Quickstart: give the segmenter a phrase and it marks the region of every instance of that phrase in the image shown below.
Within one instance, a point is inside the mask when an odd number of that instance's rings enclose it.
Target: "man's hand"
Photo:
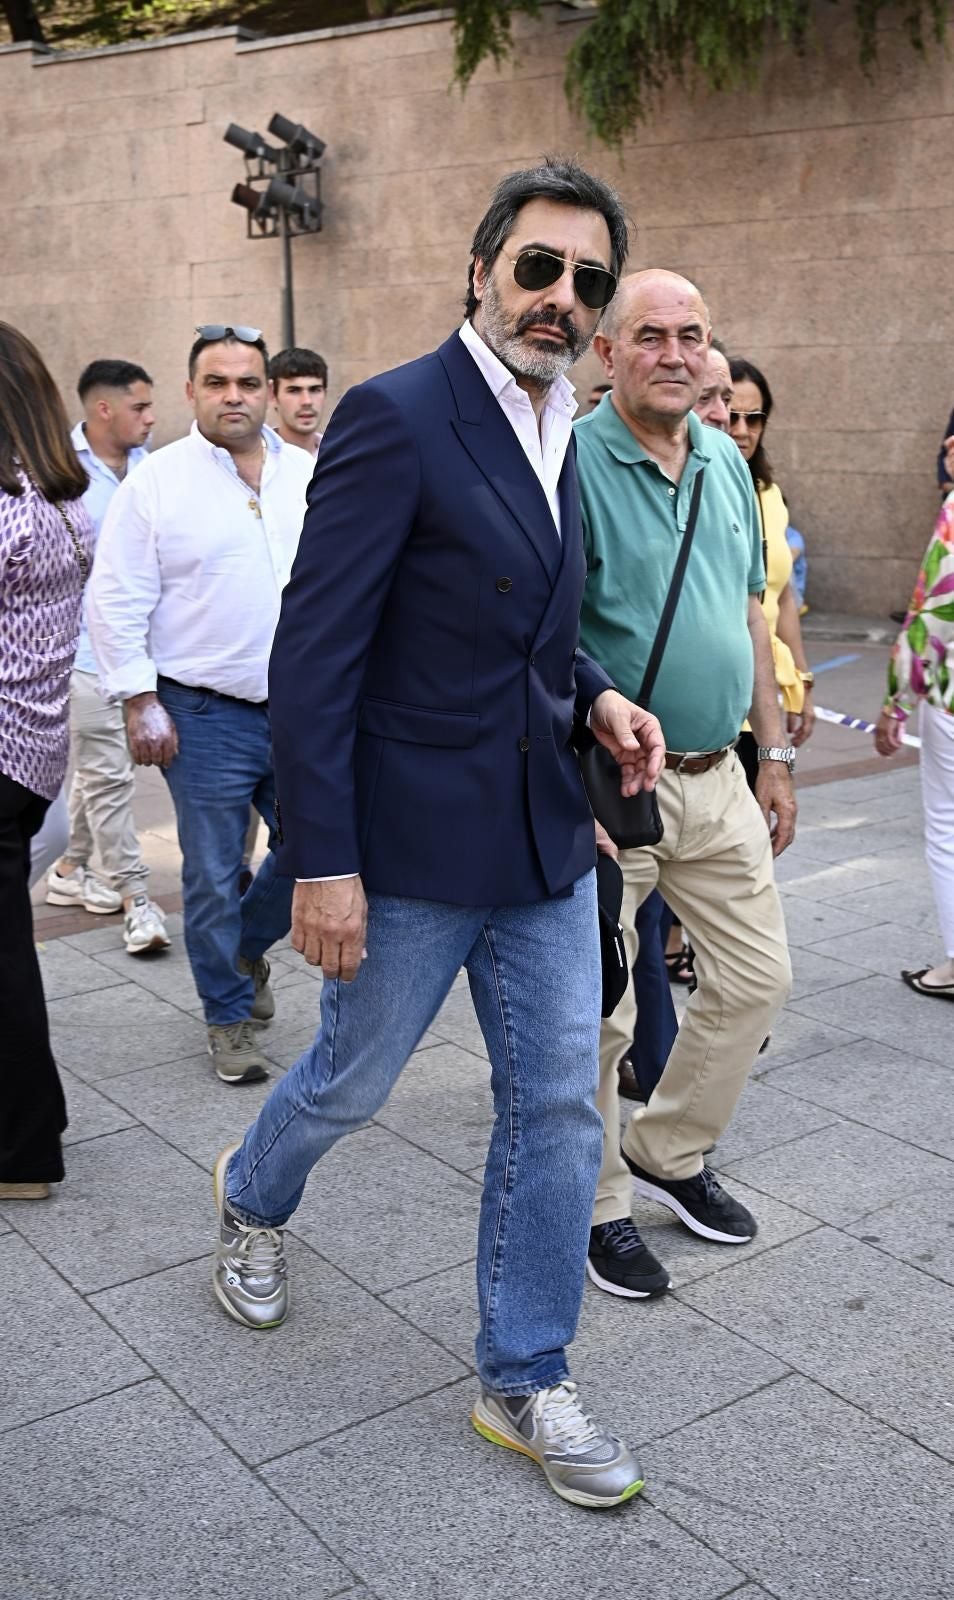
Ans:
[[[609,750],[621,767],[621,795],[630,796],[642,789],[651,790],[655,788],[665,755],[665,742],[658,720],[614,690],[605,690],[591,703],[590,728],[595,737]]]
[[[139,765],[167,767],[178,753],[178,737],[174,723],[153,691],[132,697],[124,703],[128,746],[134,763]]]
[[[904,725],[903,720],[882,709],[875,729],[874,743],[877,753],[884,757],[891,757],[901,748]]]
[[[599,820],[594,818],[597,852],[608,855],[614,860],[618,860],[619,852],[618,847]]]
[[[320,965],[326,979],[340,978],[349,982],[356,977],[366,953],[367,902],[360,877],[297,883],[293,895],[291,943],[310,965]]]
[[[755,796],[765,818],[771,836],[773,856],[778,857],[794,839],[797,806],[791,776],[785,762],[763,762],[759,764],[755,790]]]

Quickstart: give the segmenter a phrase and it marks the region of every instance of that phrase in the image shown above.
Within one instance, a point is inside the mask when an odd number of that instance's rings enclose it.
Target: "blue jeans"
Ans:
[[[367,958],[354,982],[328,981],[321,992],[321,1026],[314,1042],[276,1086],[229,1166],[228,1200],[240,1217],[252,1224],[282,1226],[296,1209],[311,1168],[334,1143],[376,1114],[464,965],[491,1063],[495,1115],[484,1179],[478,1235],[477,1274],[480,1328],[476,1344],[478,1370],[485,1385],[501,1393],[524,1394],[553,1385],[567,1376],[565,1348],[574,1336],[582,1294],[592,1206],[602,1150],[602,1123],[593,1103],[598,1071],[601,983],[594,872],[578,880],[571,895],[523,906],[474,908],[385,896],[369,895]]]
[[[255,806],[273,837],[275,828],[275,791],[267,708],[181,686],[160,678],[157,694],[177,727],[180,751],[165,772],[175,807],[182,860],[184,935],[192,971],[208,1024],[227,1024],[250,1017],[254,992],[251,978],[237,972],[238,957],[254,960],[289,932],[294,881],[277,875],[271,849],[244,896],[240,896],[239,880],[251,806]]]
[[[634,1073],[643,1100],[647,1103],[663,1072],[678,1031],[678,1023],[672,998],[665,960],[665,945],[673,915],[659,891],[654,889],[637,910],[635,922],[639,946],[633,973],[637,1010],[631,1057]]]

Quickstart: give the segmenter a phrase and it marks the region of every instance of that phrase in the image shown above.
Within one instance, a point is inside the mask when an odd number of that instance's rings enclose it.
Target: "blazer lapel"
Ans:
[[[552,585],[556,580],[564,554],[546,495],[511,426],[458,334],[453,334],[438,351],[454,392],[460,417],[450,419],[458,437],[503,504],[531,542]]]
[[[582,538],[582,529],[575,461],[575,439],[571,436],[558,486],[558,493],[561,521],[561,561],[550,598],[536,635],[535,643],[538,648],[550,638],[562,619],[567,605],[571,604],[578,618],[585,578],[585,561]]]

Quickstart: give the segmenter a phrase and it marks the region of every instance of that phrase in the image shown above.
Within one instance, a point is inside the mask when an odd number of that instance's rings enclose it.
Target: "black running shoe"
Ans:
[[[632,1220],[628,1217],[592,1227],[586,1269],[591,1281],[606,1292],[626,1298],[647,1298],[661,1294],[671,1287],[670,1275],[645,1244]]]
[[[634,1163],[623,1151],[624,1158],[634,1175],[634,1188],[639,1195],[668,1207],[692,1231],[703,1238],[729,1244],[742,1244],[750,1241],[757,1233],[757,1224],[751,1213],[724,1190],[712,1170],[706,1166],[694,1178],[683,1180],[668,1180],[654,1176]]]

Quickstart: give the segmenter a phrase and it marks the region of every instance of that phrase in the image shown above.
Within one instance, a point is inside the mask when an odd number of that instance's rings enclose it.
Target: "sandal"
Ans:
[[[926,985],[921,981],[930,968],[925,968],[917,971],[902,970],[901,976],[906,985],[919,994],[954,1001],[954,983],[942,985]]]
[[[684,947],[672,954],[666,954],[664,958],[670,982],[685,984],[692,983],[694,978],[694,955],[690,947]]]

